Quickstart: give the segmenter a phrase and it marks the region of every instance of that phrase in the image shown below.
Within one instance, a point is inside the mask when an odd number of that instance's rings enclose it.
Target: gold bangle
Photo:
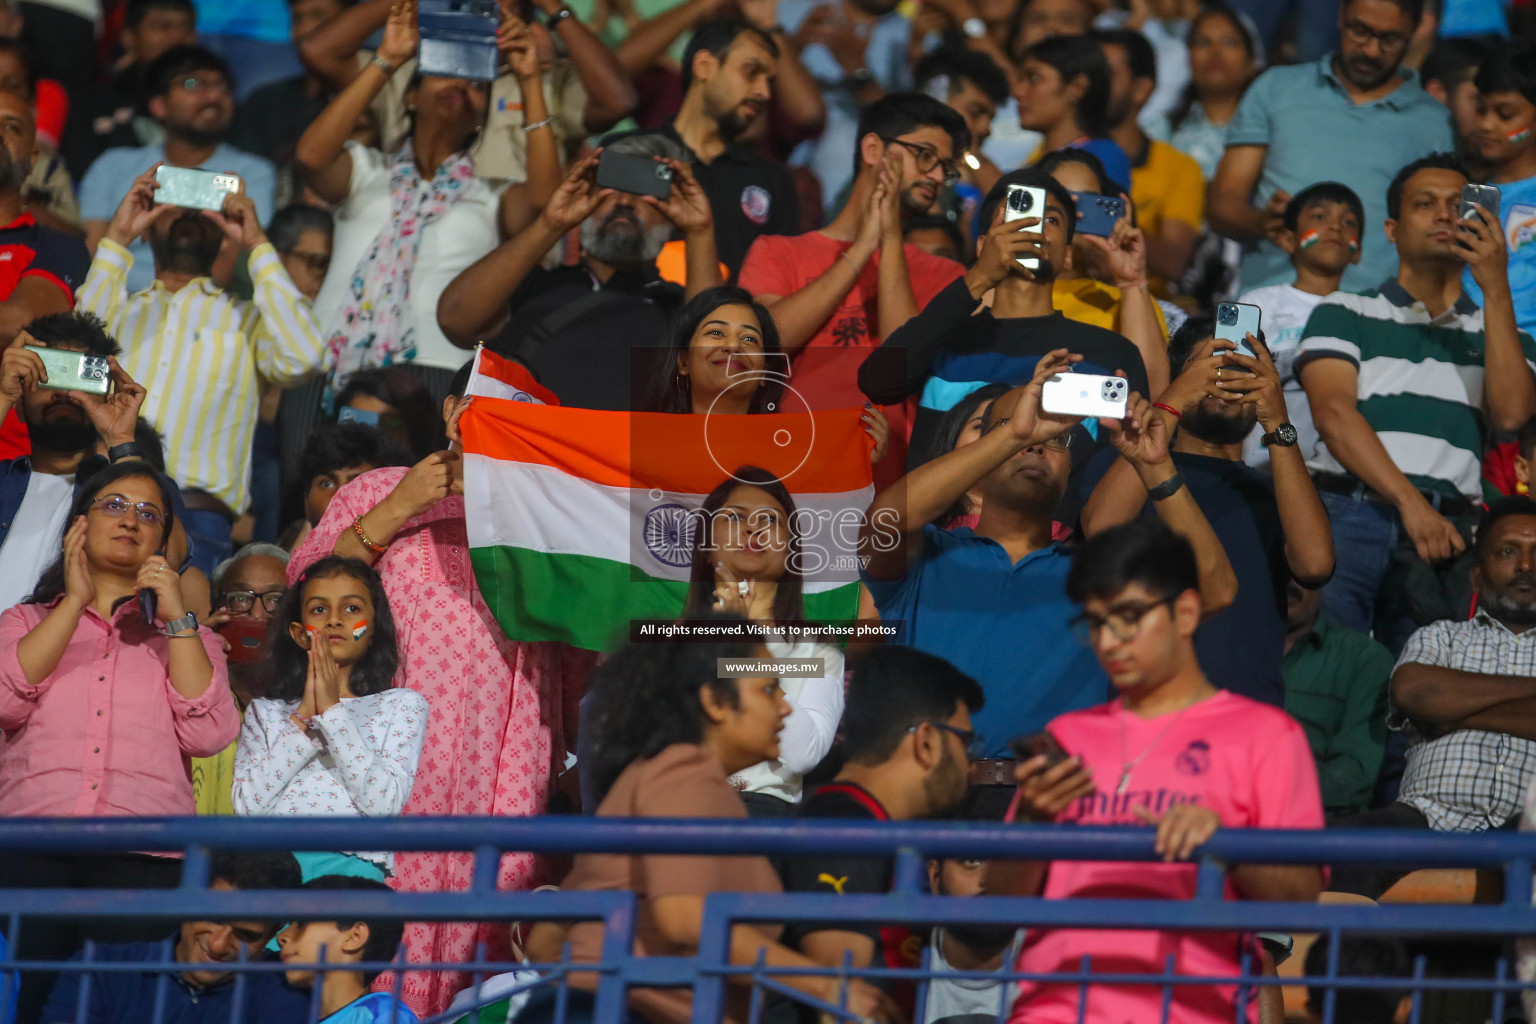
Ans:
[[[352,529],[354,533],[364,546],[377,556],[386,550],[385,546],[377,544],[370,539],[364,530],[362,524],[363,515],[359,515],[353,520]]]

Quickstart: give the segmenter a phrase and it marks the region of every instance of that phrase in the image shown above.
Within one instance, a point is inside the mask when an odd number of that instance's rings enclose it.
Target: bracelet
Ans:
[[[135,440],[108,447],[107,455],[110,463],[115,463],[128,458],[144,458],[144,448]]]
[[[392,76],[398,70],[396,66],[380,56],[375,54],[368,63],[371,66],[377,67],[384,72],[386,76]]]
[[[1148,490],[1148,497],[1153,501],[1161,501],[1173,496],[1185,485],[1185,479],[1181,473],[1175,471],[1175,474],[1157,486]]]
[[[377,544],[370,539],[362,527],[362,514],[353,519],[352,528],[353,532],[366,548],[376,555],[381,554],[386,550],[385,546]]]
[[[300,715],[293,711],[291,718],[300,722],[306,731],[312,728],[313,718]]]
[[[553,117],[548,117],[542,120],[522,126],[522,130],[526,133],[530,133],[541,128],[552,125],[554,121]]]
[[[1176,420],[1182,420],[1182,412],[1165,403],[1159,402],[1154,402],[1153,408],[1164,411],[1175,417]]]
[[[855,270],[856,277],[861,276],[862,272],[861,268],[854,262],[848,254],[847,249],[839,253],[839,256],[847,261],[850,266]]]

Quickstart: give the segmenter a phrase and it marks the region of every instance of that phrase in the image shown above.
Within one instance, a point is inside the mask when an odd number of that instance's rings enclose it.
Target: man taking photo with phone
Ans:
[[[493,351],[521,360],[568,407],[629,411],[632,403],[632,349],[660,346],[669,317],[685,298],[722,283],[709,200],[686,162],[686,149],[661,133],[632,133],[614,140],[573,166],[535,221],[459,274],[444,291],[438,305],[438,322],[447,338],[467,347],[487,338]],[[670,169],[671,184],[665,200],[598,185],[597,178],[603,157],[623,159],[651,173],[634,181],[655,182],[655,169]],[[687,269],[684,289],[660,279],[655,260],[674,231],[683,234]],[[551,270],[540,265],[546,255],[571,229],[579,229],[581,262]]]
[[[1466,619],[1472,597],[1465,554],[1481,497],[1482,441],[1489,430],[1516,432],[1536,411],[1536,341],[1518,330],[1507,272],[1508,254],[1499,222],[1482,207],[1463,208],[1462,192],[1469,180],[1459,160],[1449,153],[1435,153],[1402,167],[1387,190],[1386,236],[1398,251],[1398,272],[1375,289],[1361,294],[1338,292],[1320,301],[1307,322],[1294,364],[1314,415],[1321,442],[1308,464],[1329,514],[1339,567],[1324,593],[1325,612],[1350,629],[1371,633],[1396,655],[1415,628],[1443,618]],[[1481,287],[1485,304],[1481,309],[1461,288],[1464,267]]]

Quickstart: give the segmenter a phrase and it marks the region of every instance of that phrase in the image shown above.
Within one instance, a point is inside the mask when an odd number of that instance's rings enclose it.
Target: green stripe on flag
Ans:
[[[642,619],[673,620],[680,616],[686,596],[687,584],[644,576],[627,563],[586,555],[556,554],[506,546],[471,548],[471,563],[486,603],[506,635],[514,641],[555,641],[591,651],[609,651],[626,640],[629,622]],[[860,587],[852,581],[845,585],[804,596],[806,620],[813,622],[852,620],[857,614]]]

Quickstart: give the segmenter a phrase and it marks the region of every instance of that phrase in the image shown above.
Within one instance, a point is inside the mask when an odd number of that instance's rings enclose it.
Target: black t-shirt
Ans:
[[[962,277],[945,288],[921,312],[895,331],[867,357],[859,372],[859,388],[876,404],[897,404],[916,392],[922,395],[910,443],[909,467],[941,454],[932,451],[938,421],[964,396],[988,383],[1024,384],[1029,381],[1040,358],[1058,347],[1083,356],[1075,371],[1108,375],[1123,370],[1132,389],[1145,396],[1148,390],[1145,367],[1138,349],[1121,334],[1067,318],[1059,311],[1047,316],[999,319],[987,309],[973,315],[977,305]],[[1083,460],[1076,440],[1091,436],[1085,430],[1074,436],[1074,466]]]
[[[895,862],[890,858],[835,855],[790,858],[779,866],[785,891],[851,894],[884,894],[891,890]],[[809,819],[836,819],[866,821],[889,821],[890,817],[878,800],[861,787],[848,782],[833,782],[819,788],[802,802],[799,817]],[[807,934],[824,930],[844,931],[866,936],[876,943],[877,952],[882,944],[882,929],[876,924],[831,921],[793,925],[786,931],[786,941],[795,945]]]
[[[1225,550],[1239,585],[1234,604],[1200,624],[1194,639],[1200,666],[1212,684],[1261,702],[1283,707],[1284,687],[1281,666],[1284,650],[1287,581],[1289,577],[1284,540],[1272,479],[1240,461],[1176,452],[1172,457],[1188,488]],[[1118,456],[1111,450],[1098,454],[1083,472],[1084,496],[1090,493]],[[1147,518],[1157,515],[1150,500],[1142,512]]]
[[[690,161],[695,176],[708,197],[713,217],[717,254],[734,278],[752,242],[761,235],[791,235],[799,233],[798,193],[788,169],[743,146],[731,144],[712,162],[705,165],[692,153]],[[658,130],[687,148],[670,123]]]
[[[601,288],[584,265],[553,269],[535,268],[509,299],[510,319],[505,329],[489,347],[498,354],[519,358],[565,407],[632,411],[656,352],[665,342],[666,324],[683,299],[683,289],[660,279],[653,268],[644,271],[615,273]]]

